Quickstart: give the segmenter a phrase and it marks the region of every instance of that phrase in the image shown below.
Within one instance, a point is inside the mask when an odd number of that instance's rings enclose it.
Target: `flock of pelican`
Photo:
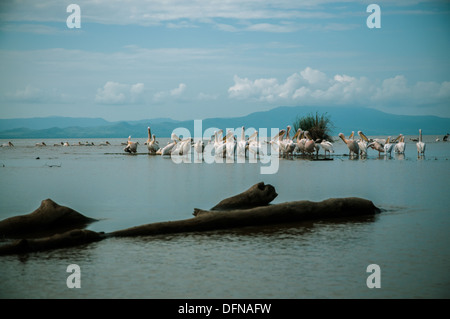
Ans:
[[[325,157],[329,154],[334,153],[333,145],[330,141],[318,139],[314,140],[311,136],[310,132],[298,129],[292,138],[290,137],[291,131],[291,126],[287,126],[287,128],[282,130],[270,140],[266,142],[283,157],[287,157],[295,154],[318,155],[320,149],[323,149]],[[243,125],[241,135],[239,138],[230,129],[223,137],[223,130],[215,131],[208,143],[214,150],[214,155],[223,157],[246,156],[251,153],[255,158],[258,155],[264,155],[263,148],[260,141],[258,141],[258,130],[246,139],[245,132],[245,128]],[[349,156],[367,156],[368,149],[371,148],[378,152],[379,157],[382,154],[391,156],[392,151],[399,154],[404,154],[406,146],[404,135],[400,134],[395,138],[391,140],[391,135],[386,139],[370,139],[361,131],[357,131],[359,139],[355,139],[354,131],[347,139],[342,132],[339,136],[349,149]],[[149,154],[165,156],[168,155],[184,155],[189,154],[192,146],[198,155],[203,153],[205,149],[205,145],[204,141],[200,139],[196,142],[191,138],[180,139],[176,134],[172,133],[170,141],[165,146],[160,146],[155,135],[151,133],[151,128],[148,126],[148,138],[146,143]],[[418,153],[418,157],[425,154],[425,144],[422,139],[422,131],[420,128],[419,133],[419,138],[416,144]],[[139,142],[133,142],[130,135],[124,151],[130,153],[136,153]]]
[[[317,139],[313,141],[310,132],[298,129],[292,138],[290,137],[291,131],[291,126],[286,126],[288,128],[280,130],[278,134],[266,142],[271,145],[272,149],[279,153],[283,157],[287,157],[295,154],[318,155],[320,149],[323,149],[325,157],[329,154],[334,153],[333,145],[330,141]],[[223,130],[215,131],[208,143],[214,150],[214,155],[225,157],[243,156],[245,157],[251,154],[255,157],[259,155],[264,155],[264,149],[261,143],[258,139],[258,130],[246,138],[244,125],[242,129],[241,135],[238,139],[230,129],[223,137]],[[382,152],[385,155],[391,155],[392,151],[399,154],[404,154],[406,146],[404,136],[400,134],[395,138],[391,140],[391,135],[385,139],[370,139],[361,131],[357,131],[359,139],[355,139],[354,131],[347,139],[343,133],[339,133],[339,137],[347,146],[349,150],[349,156],[367,156],[369,147],[376,151],[380,157]],[[151,133],[151,128],[148,126],[148,138],[145,143],[149,154],[165,156],[190,154],[192,146],[198,155],[203,153],[205,149],[205,144],[201,138],[196,142],[191,138],[180,139],[176,134],[172,133],[170,141],[165,146],[160,146],[155,135]],[[124,151],[130,153],[136,153],[139,142],[135,142],[131,140],[131,136],[129,136],[128,141],[121,144],[125,145]],[[422,139],[422,130],[419,128],[419,137],[416,144],[418,156],[423,156],[425,153],[426,145]],[[71,145],[67,142],[62,142],[53,145],[56,146],[94,146],[94,143],[90,142],[80,143]],[[15,147],[11,141],[0,145],[2,147]],[[42,147],[47,146],[45,142],[39,142],[34,146]],[[108,141],[99,144],[99,146],[106,146],[111,145]]]

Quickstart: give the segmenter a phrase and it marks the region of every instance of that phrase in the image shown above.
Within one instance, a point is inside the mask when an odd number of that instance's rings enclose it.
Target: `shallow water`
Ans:
[[[46,197],[89,216],[100,220],[88,226],[90,230],[107,232],[153,222],[190,218],[194,208],[208,209],[224,198],[234,195],[261,181],[274,185],[279,196],[272,203],[306,199],[318,201],[332,197],[358,196],[371,200],[385,211],[377,216],[209,232],[134,238],[113,238],[83,246],[22,255],[0,257],[0,297],[7,298],[449,298],[450,292],[449,187],[450,142],[435,142],[435,136],[424,136],[427,147],[426,156],[418,159],[415,144],[407,138],[406,155],[380,156],[371,149],[366,159],[350,159],[345,145],[340,141],[335,142],[335,153],[330,161],[311,161],[303,158],[281,159],[277,174],[260,175],[261,163],[187,163],[175,164],[171,159],[146,154],[145,139],[139,140],[138,155],[124,154],[120,139],[109,140],[113,146],[53,146],[58,140],[45,140],[47,147],[35,147],[36,140],[14,140],[15,148],[0,148],[0,219],[33,212]],[[81,271],[81,289],[69,289],[66,285],[68,264],[79,264]],[[366,284],[368,264],[379,264],[381,271],[381,288],[369,289]],[[92,139],[96,145],[104,140]],[[70,145],[79,140],[69,140]]]

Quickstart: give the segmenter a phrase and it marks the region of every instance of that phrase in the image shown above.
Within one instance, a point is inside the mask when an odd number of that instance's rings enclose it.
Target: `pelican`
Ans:
[[[172,142],[166,143],[168,144],[156,152],[156,154],[160,154],[161,156],[170,155],[171,155],[172,151],[176,146],[179,139],[175,134],[172,134],[171,138],[172,140]]]
[[[150,154],[156,154],[156,153],[160,148],[160,147],[158,143],[154,134],[152,136],[151,132],[151,128],[149,126],[148,128],[148,138],[146,144],[147,142],[147,147]]]
[[[192,145],[193,139],[191,138],[187,138],[183,140],[178,144],[180,144],[179,155],[188,155],[190,151]]]
[[[219,139],[219,135],[222,136],[222,134],[223,130],[219,130],[214,132],[215,139],[214,143],[215,155],[224,157],[225,155],[226,150],[226,146],[221,137]]]
[[[317,151],[315,146],[315,142],[312,138],[309,132],[310,131],[305,131],[304,133],[306,137],[305,148],[305,152],[309,154],[313,154],[316,150]]]
[[[291,126],[288,125],[286,131],[285,139],[281,140],[280,147],[281,153],[285,156],[287,156],[293,152],[295,148],[295,145],[293,141],[290,137],[290,134]]]
[[[297,137],[297,142],[296,140],[297,147],[296,145],[297,150],[303,154],[305,154],[305,144],[307,139],[305,137],[305,132],[300,129],[298,130],[301,130],[297,133],[299,133]]]
[[[358,141],[347,139],[346,139],[343,133],[339,133],[339,136],[346,144],[350,152],[350,155],[354,154],[354,155],[358,156],[359,154],[359,146],[357,142]]]
[[[263,155],[261,144],[257,141],[258,131],[256,131],[249,137],[248,142],[249,142],[248,146],[249,152],[253,153],[255,158],[256,158],[257,155]]]
[[[5,143],[0,146],[2,147],[14,147],[13,143],[10,141],[7,143]]]
[[[287,156],[292,155],[297,147],[297,143],[293,141],[296,139],[298,140],[299,135],[301,135],[302,131],[301,129],[298,129],[296,133],[294,135],[292,139],[289,138],[289,134],[287,134],[288,139],[285,139],[285,152]]]
[[[418,156],[423,155],[425,155],[425,151],[426,145],[422,140],[422,131],[423,130],[419,129],[419,139],[417,143],[416,143],[418,154]]]
[[[203,154],[205,146],[203,140],[200,138],[194,145],[194,150],[195,150],[197,154],[197,158],[199,158],[199,154]]]
[[[248,146],[248,141],[246,141],[245,136],[245,128],[246,127],[242,126],[242,130],[240,139],[237,143],[236,148],[236,152],[238,156],[242,156],[246,157],[246,153]]]
[[[405,148],[406,146],[404,142],[404,136],[401,134],[395,139],[399,141],[395,144],[394,148],[394,152],[396,153],[403,154],[405,153]]]
[[[358,131],[358,135],[360,136],[360,140],[358,142],[358,146],[360,150],[360,155],[362,156],[366,156],[367,154],[367,150],[369,142],[369,140],[362,131]]]
[[[233,133],[230,129],[227,133],[225,141],[226,152],[226,156],[230,158],[234,158],[234,156],[236,149],[237,145],[234,134]]]
[[[369,147],[379,152],[379,157],[381,152],[385,152],[384,146],[378,141],[380,140],[373,140],[372,142],[368,144],[368,148]]]
[[[35,146],[42,147],[42,146],[46,146],[45,142],[39,142],[41,143],[36,143]]]
[[[395,144],[390,143],[390,137],[391,139],[390,135],[386,140],[386,142],[383,147],[385,154],[385,155],[389,154],[390,156],[394,145]]]
[[[324,150],[324,154],[326,158],[327,151],[331,156],[331,153],[335,153],[334,152],[333,144],[330,142],[326,140],[322,140],[319,144]]]
[[[63,146],[66,147],[70,146],[69,142],[65,142],[64,141]]]
[[[275,135],[269,143],[270,143],[272,147],[275,151],[276,152],[280,153],[281,149],[281,147],[282,139],[287,130],[282,129]]]
[[[131,136],[129,136],[128,140],[127,145],[124,149],[125,152],[131,153],[135,153],[137,152],[137,148],[138,142],[132,142],[131,140]]]
[[[164,152],[165,155],[182,155],[182,148],[184,145],[185,140],[183,140],[174,133],[172,133],[171,136],[172,143],[168,143]]]
[[[160,155],[163,156],[167,155],[171,155],[171,153],[174,147],[175,147],[177,143],[178,142],[174,141],[170,143],[169,143],[157,152],[157,153],[160,152]]]

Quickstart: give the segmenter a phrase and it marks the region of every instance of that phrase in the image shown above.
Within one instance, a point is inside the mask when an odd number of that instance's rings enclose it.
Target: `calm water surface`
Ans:
[[[138,155],[124,154],[120,139],[109,140],[112,146],[85,146],[55,147],[61,140],[45,140],[47,147],[35,147],[36,140],[13,140],[15,148],[0,148],[0,219],[33,212],[46,197],[99,221],[87,226],[91,230],[108,232],[148,223],[191,218],[194,208],[209,209],[224,198],[240,193],[259,181],[274,185],[279,195],[272,203],[306,199],[318,201],[332,197],[358,196],[371,200],[385,212],[373,217],[304,223],[153,237],[113,238],[83,246],[22,255],[0,257],[0,298],[450,298],[450,292],[450,198],[449,194],[450,142],[435,142],[435,136],[425,136],[427,150],[425,158],[417,158],[415,143],[407,140],[405,156],[379,157],[377,152],[370,150],[367,159],[348,159],[346,146],[339,140],[335,142],[335,153],[332,161],[312,161],[299,158],[280,160],[278,173],[270,175],[260,175],[260,163],[196,164],[190,163],[175,164],[171,159],[146,155],[145,139],[139,140]],[[81,289],[69,289],[66,285],[68,264],[78,264],[81,269]],[[381,289],[369,289],[366,284],[368,264],[378,264],[381,269]],[[92,139],[95,145],[104,140]],[[79,140],[69,140],[70,145]]]

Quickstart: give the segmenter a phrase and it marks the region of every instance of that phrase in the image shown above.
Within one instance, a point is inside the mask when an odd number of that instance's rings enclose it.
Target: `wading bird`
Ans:
[[[422,137],[422,131],[423,130],[419,129],[419,139],[417,143],[416,143],[418,154],[418,156],[425,155],[426,144],[423,142]]]
[[[349,150],[349,156],[354,155],[358,156],[359,154],[359,147],[357,141],[348,139],[346,139],[343,133],[339,133],[339,136],[347,146]]]

